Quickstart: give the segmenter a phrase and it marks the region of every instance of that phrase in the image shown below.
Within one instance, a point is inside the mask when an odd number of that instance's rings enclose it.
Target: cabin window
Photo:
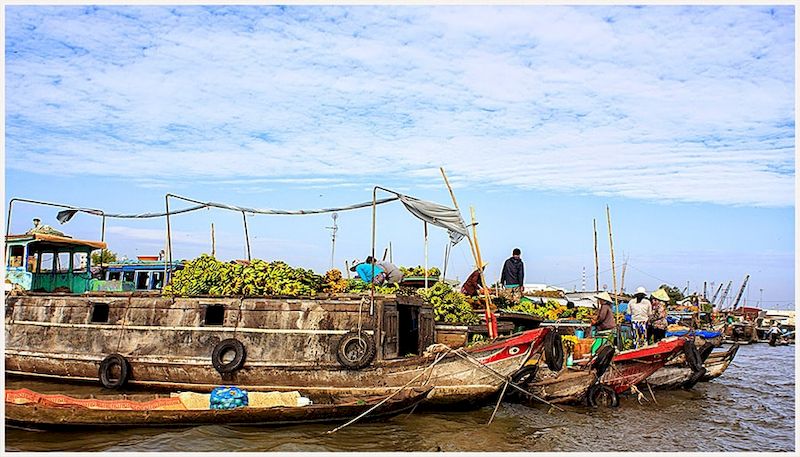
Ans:
[[[224,305],[207,305],[205,313],[204,325],[223,325],[224,319]]]
[[[149,277],[149,272],[139,272],[136,277],[136,289],[139,290],[148,289]]]
[[[163,271],[156,271],[158,272],[153,272],[153,289],[158,290],[162,288],[163,286],[163,279],[164,275]]]
[[[68,273],[70,270],[70,253],[66,252],[62,252],[57,254],[57,273]]]
[[[22,267],[23,265],[24,250],[24,246],[12,246],[9,248],[8,263],[8,267]]]
[[[115,281],[121,280],[120,279],[121,272],[108,272],[108,280],[110,281],[114,280]]]
[[[54,258],[54,254],[51,252],[41,254],[40,262],[40,266],[38,272],[43,273],[48,273],[53,271]]]
[[[91,323],[107,323],[109,318],[109,305],[107,304],[98,303],[93,305],[91,317]]]
[[[126,271],[128,272],[123,272],[123,281],[126,282],[134,282],[134,278],[135,272],[131,271]]]
[[[77,252],[73,254],[73,273],[83,273],[87,271],[87,259],[88,257],[86,253],[82,252]]]

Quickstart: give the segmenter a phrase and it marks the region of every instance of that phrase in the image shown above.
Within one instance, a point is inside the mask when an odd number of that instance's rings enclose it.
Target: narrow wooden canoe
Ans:
[[[49,396],[33,393],[40,396],[37,401],[21,404],[8,401],[9,393],[20,392],[7,390],[5,408],[6,425],[38,429],[65,428],[102,428],[170,426],[188,426],[205,424],[252,425],[281,425],[339,421],[343,422],[356,417],[383,401],[386,396],[343,395],[335,396],[310,393],[306,395],[314,402],[308,406],[244,407],[224,410],[208,409],[138,409],[144,405],[154,405],[170,399],[169,395],[154,394],[108,395],[93,396],[95,403],[115,402],[124,403],[126,408],[133,407],[137,409],[122,409],[95,404],[90,407],[79,404],[60,404],[47,400],[47,397],[58,397],[76,400],[90,400],[86,397]],[[395,415],[412,408],[425,399],[432,387],[410,387],[403,389],[363,418],[367,420]]]
[[[722,351],[712,352],[704,363],[707,371],[705,375],[700,378],[700,382],[707,382],[720,376],[728,367],[733,360],[739,349],[739,344],[734,344],[726,351]]]
[[[600,382],[609,386],[618,394],[643,381],[665,365],[671,359],[681,353],[685,339],[681,337],[672,337],[660,341],[656,344],[621,352],[614,356],[611,364],[601,378]]]

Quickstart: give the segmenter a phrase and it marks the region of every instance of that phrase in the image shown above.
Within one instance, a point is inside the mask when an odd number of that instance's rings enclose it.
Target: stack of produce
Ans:
[[[240,407],[248,406],[248,396],[247,392],[236,387],[216,387],[211,391],[210,398],[210,409],[232,409]]]
[[[254,260],[248,264],[219,262],[212,256],[204,254],[198,258],[185,263],[183,269],[174,273],[170,282],[163,290],[163,294],[180,296],[197,295],[212,295],[221,296],[242,295],[249,296],[258,295],[313,296],[321,289],[323,278],[312,271],[300,268],[292,268],[282,261],[267,262],[259,259]]]
[[[422,266],[412,267],[414,268],[400,266],[399,269],[403,273],[403,277],[425,277],[425,268]],[[428,277],[436,277],[440,276],[440,271],[437,267],[433,267],[428,270]]]
[[[478,324],[480,321],[479,317],[472,311],[472,307],[467,301],[464,295],[442,282],[438,282],[432,287],[427,289],[421,289],[417,292],[434,307],[434,319],[438,322],[453,323],[471,325]]]
[[[322,283],[323,281],[322,291],[326,293],[333,294],[345,292],[348,288],[349,284],[348,280],[343,278],[340,270],[336,269],[330,269],[323,277]]]

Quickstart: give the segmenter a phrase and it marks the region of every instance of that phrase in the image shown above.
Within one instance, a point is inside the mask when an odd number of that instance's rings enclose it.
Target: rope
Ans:
[[[501,380],[509,383],[510,386],[531,397],[539,401],[557,409],[563,412],[564,410],[556,405],[541,398],[522,388],[515,383],[509,381],[509,379],[491,368],[487,366],[468,354],[463,354],[463,349],[459,349],[452,352],[470,362],[475,364],[479,367],[486,370]]]
[[[508,380],[504,385],[503,389],[499,397],[493,412],[487,424],[487,426],[491,424],[496,414],[502,400],[505,394],[507,388],[509,384]]]
[[[332,430],[326,432],[326,434],[331,434],[350,425],[368,414],[396,395],[418,379],[428,370],[437,364],[451,351],[447,351],[438,356],[435,361],[403,386],[360,415],[344,424]]]

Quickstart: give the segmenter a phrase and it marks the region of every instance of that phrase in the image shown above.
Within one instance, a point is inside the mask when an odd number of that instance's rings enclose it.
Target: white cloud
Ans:
[[[223,17],[212,7],[61,7],[9,6],[6,11],[6,160],[8,169],[127,178],[147,187],[210,179],[236,185],[255,182],[309,186],[347,186],[364,179],[404,178],[422,184],[443,165],[455,185],[491,185],[620,196],[649,200],[708,202],[734,205],[791,206],[794,198],[794,13],[792,7],[389,7],[229,7]]]

